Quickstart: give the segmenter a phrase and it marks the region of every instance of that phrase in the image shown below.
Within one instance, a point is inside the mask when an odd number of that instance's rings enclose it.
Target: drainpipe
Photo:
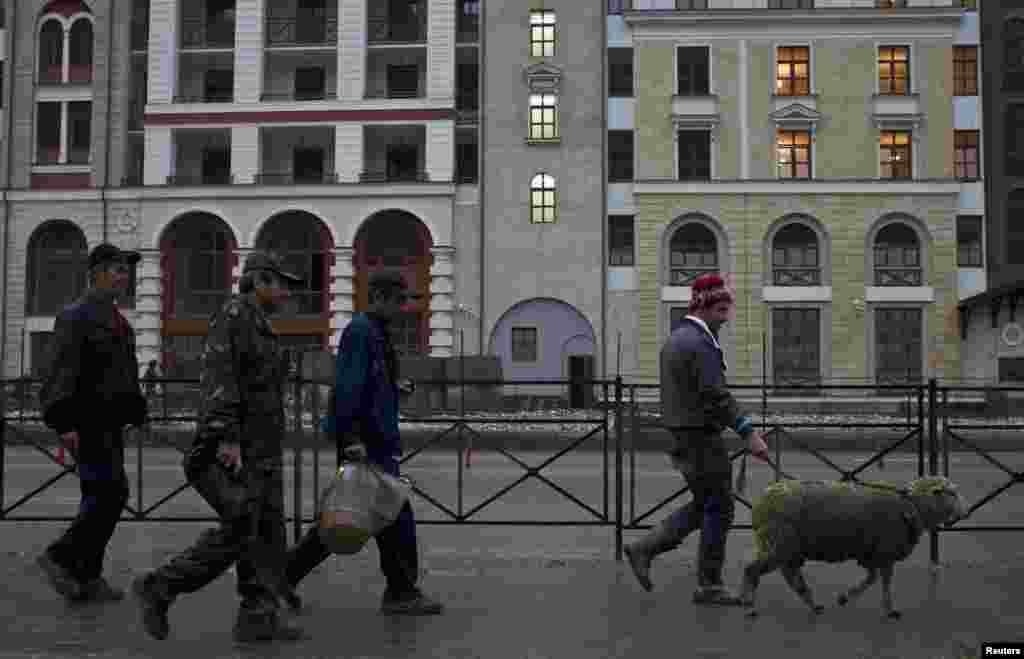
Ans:
[[[601,127],[602,160],[601,167],[601,202],[602,214],[601,225],[602,247],[600,256],[601,268],[601,341],[600,350],[602,379],[607,379],[608,371],[607,336],[608,278],[608,231],[609,227],[607,198],[608,194],[607,150],[608,100],[608,84],[606,72],[608,51],[608,39],[607,22],[608,18],[607,3],[602,3],[601,21],[602,57],[601,63],[602,91],[601,114],[602,118]]]
[[[487,2],[481,2],[478,24],[478,103],[481,110],[478,114],[478,189],[480,216],[480,241],[479,256],[480,278],[480,294],[478,311],[479,329],[479,355],[483,357],[485,350],[484,346],[485,318],[485,279],[486,275],[485,258],[486,207],[485,202],[486,178],[484,174],[484,150],[486,131],[485,125],[486,113],[485,97],[486,99],[487,76],[483,68],[485,62]]]
[[[108,8],[106,101],[106,126],[104,150],[104,160],[105,164],[103,182],[100,190],[102,203],[102,228],[103,242],[107,242],[109,229],[107,190],[110,184],[111,147],[112,143],[111,134],[112,118],[112,79],[114,70],[113,59],[114,24],[114,7],[117,0],[110,0]]]
[[[15,51],[14,44],[20,33],[16,28],[19,2],[10,2],[10,14],[7,22],[6,57],[9,84],[4,92],[7,101],[6,120],[6,145],[7,156],[5,180],[5,187],[3,191],[4,211],[4,252],[2,280],[3,302],[0,306],[0,364],[6,364],[8,325],[8,310],[9,300],[8,289],[11,246],[10,227],[10,196],[14,148],[12,148],[14,103],[16,96],[13,92],[16,81],[13,64]],[[0,370],[0,379],[6,374]]]

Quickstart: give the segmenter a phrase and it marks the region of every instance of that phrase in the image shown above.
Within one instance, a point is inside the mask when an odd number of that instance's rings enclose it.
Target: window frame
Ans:
[[[913,131],[909,129],[882,129],[879,134],[879,180],[911,181],[915,179],[914,172],[914,138]],[[882,159],[883,151],[887,148],[892,149],[905,147],[908,156],[906,166],[908,170],[907,176],[894,176],[891,169],[887,177],[884,172],[885,167],[893,167],[894,160],[891,153],[887,162]],[[887,136],[894,140],[901,135],[907,135],[907,144],[886,144],[885,140]]]
[[[881,43],[876,46],[876,94],[880,96],[893,96],[900,97],[914,94],[913,77],[913,50],[910,45],[902,44],[895,44]],[[891,86],[888,91],[883,91],[882,78],[882,72],[884,64],[888,64],[893,67],[888,78],[884,78],[892,85],[895,81],[905,80],[905,89],[900,92],[893,92]],[[903,79],[895,75],[895,66],[902,61],[895,57],[896,52],[901,50],[906,52],[906,74]],[[891,50],[893,54],[893,59],[883,60],[883,50]]]
[[[635,55],[633,47],[627,46],[625,47],[608,47],[608,54],[609,59],[608,66],[608,95],[612,98],[631,98],[635,97]],[[617,70],[625,66],[624,62],[612,62],[612,56],[613,51],[618,54],[623,56],[628,52],[628,66],[629,78],[628,91],[625,85],[621,85],[614,82],[619,79],[615,75]]]
[[[529,13],[529,55],[533,58],[548,58],[555,57],[557,37],[557,13],[552,9],[531,9]],[[551,34],[548,39],[548,30]]]
[[[713,59],[711,55],[711,46],[707,44],[698,44],[696,45],[677,45],[675,49],[674,64],[674,82],[675,96],[682,97],[696,97],[713,95],[714,91],[713,80]],[[704,64],[706,75],[707,90],[703,92],[694,91],[696,87],[697,76],[691,76],[690,90],[684,91],[681,82],[681,74],[684,69],[683,64],[685,59],[679,56],[683,50],[695,51],[700,50],[704,52],[705,60]],[[691,74],[697,71],[697,65],[691,61],[686,63]]]
[[[774,78],[775,82],[772,92],[774,96],[791,98],[812,96],[814,94],[812,77],[813,61],[812,48],[810,44],[788,43],[784,45],[778,43],[774,48]],[[786,50],[792,51],[802,49],[806,51],[806,60],[793,59],[781,60],[781,51]],[[795,75],[795,67],[800,64],[806,64],[807,72],[806,78],[802,78]],[[791,68],[791,75],[787,78],[780,77],[780,67],[784,64],[789,64]],[[792,93],[784,93],[780,91],[780,83],[784,80],[792,84]],[[806,80],[806,93],[798,93],[796,82]]]
[[[772,235],[769,247],[770,252],[771,286],[797,287],[802,286],[823,286],[822,243],[821,238],[817,231],[806,223],[798,221],[788,221],[777,229]],[[812,240],[800,243],[779,243],[779,235],[792,226],[801,227],[810,233]],[[804,263],[797,265],[787,262],[790,254],[786,253],[781,264],[776,258],[780,250],[787,250],[796,248],[804,250],[801,255],[805,261],[809,250],[813,250],[814,256],[812,265]],[[791,278],[788,282],[784,281],[786,273],[807,271],[812,273],[807,283],[800,282],[797,277]]]
[[[814,180],[814,161],[813,146],[814,140],[812,131],[805,129],[797,129],[777,128],[776,133],[776,178],[780,180]],[[797,153],[805,145],[807,155],[806,163],[807,169],[807,176],[798,176],[798,169],[802,163],[798,160]],[[781,154],[784,149],[790,153],[790,171],[788,176],[783,176],[781,172],[783,165]],[[807,137],[806,145],[797,144],[796,138],[799,134]],[[793,142],[785,145],[782,141],[784,134],[793,137]]]
[[[629,183],[635,181],[636,138],[634,129],[610,129],[608,133],[608,183]],[[625,148],[620,151],[613,151],[613,147],[625,146],[625,143],[617,144],[616,139],[628,135],[628,155]]]
[[[635,214],[610,214],[608,218],[609,246],[608,263],[609,267],[636,267],[636,257]]]
[[[530,224],[555,224],[558,220],[558,206],[557,181],[554,176],[545,172],[539,172],[531,178],[530,186],[529,209]],[[551,220],[544,219],[545,211],[551,208]],[[536,204],[538,192],[541,196],[540,202]],[[551,186],[546,185],[550,181]],[[536,219],[539,215],[541,219]]]
[[[958,214],[956,220],[957,268],[984,268],[985,258],[985,234],[984,219],[982,215]],[[967,221],[976,222],[977,226],[977,243],[966,243],[961,240],[962,227]]]
[[[714,173],[714,142],[711,129],[689,128],[683,128],[675,130],[675,157],[676,173],[675,180],[684,182],[703,181],[713,181]],[[684,178],[684,161],[682,157],[682,141],[681,137],[682,133],[693,134],[706,134],[708,148],[707,177],[700,176],[699,170],[693,168],[686,170],[694,175]],[[700,163],[701,161],[694,159],[685,161],[689,164]]]
[[[956,129],[954,133],[954,177],[961,181],[975,181],[982,178],[981,165],[981,144],[980,131],[975,129],[971,130],[962,130]],[[963,144],[964,140],[969,142],[969,138],[973,138],[973,144]],[[973,164],[973,176],[970,175],[970,168]],[[970,158],[970,154],[973,149],[973,162]]]
[[[872,269],[872,283],[874,287],[894,287],[905,286],[920,287],[926,285],[926,274],[924,266],[924,249],[920,235],[912,225],[903,221],[893,221],[879,227],[872,237],[871,249]],[[886,229],[896,225],[902,225],[912,232],[916,241],[912,247],[909,243],[879,243],[879,238]],[[883,283],[883,276],[889,271],[902,271],[911,273],[911,279],[916,279],[918,283],[910,284],[898,281],[894,283]],[[899,264],[889,263],[887,250],[903,250],[898,254]],[[914,252],[914,259],[908,259],[908,253]],[[879,256],[884,253],[887,255],[884,259]]]
[[[511,363],[522,364],[534,364],[539,362],[541,357],[540,352],[540,328],[536,326],[516,325],[510,326],[509,337],[509,355]],[[532,334],[532,359],[525,359],[521,357],[521,353],[517,352],[517,348],[516,335],[525,332]]]
[[[666,286],[692,286],[693,281],[702,274],[718,274],[722,267],[722,261],[719,237],[712,228],[703,222],[693,220],[682,223],[675,227],[668,239],[665,276]],[[677,235],[691,226],[695,225],[704,230],[711,236],[711,243],[684,243],[684,247],[688,245],[696,245],[700,247],[711,247],[711,249],[673,251],[673,245]],[[685,263],[687,254],[699,255],[701,262],[690,266]],[[677,253],[682,256],[680,264],[673,263],[673,256]],[[681,271],[682,276],[678,282],[673,275],[674,270]],[[713,256],[711,264],[704,262],[709,254]],[[686,278],[687,270],[694,276]]]
[[[26,249],[26,288],[24,312],[26,316],[57,316],[64,305],[69,304],[86,290],[88,284],[87,267],[89,250],[87,239],[81,227],[68,219],[43,221],[30,235]],[[53,301],[41,296],[41,274],[54,268],[53,263],[62,263],[71,277],[64,276],[56,278],[69,286],[70,293],[66,300],[58,301],[53,305],[39,303]],[[64,246],[57,248],[42,248],[38,244],[46,232],[57,230],[65,231],[78,243],[73,247]],[[47,253],[58,253],[61,258],[55,260],[39,257]]]
[[[979,48],[975,45],[954,44],[953,49],[954,97],[970,97],[979,95]],[[972,58],[957,57],[965,53],[972,53]],[[962,74],[970,72],[967,78]]]
[[[768,0],[768,9],[783,10],[796,10],[815,9],[815,0],[788,0],[789,3],[799,5],[794,7],[782,6],[781,5],[786,4],[787,0]]]
[[[529,98],[528,127],[527,138],[529,142],[556,142],[560,140],[559,121],[559,95],[555,93],[530,93]],[[549,126],[551,127],[552,136],[548,137],[543,136],[544,128]],[[545,121],[547,112],[550,112],[552,117],[551,122]],[[540,132],[541,136],[535,136],[535,130]],[[538,112],[540,119],[536,120]]]

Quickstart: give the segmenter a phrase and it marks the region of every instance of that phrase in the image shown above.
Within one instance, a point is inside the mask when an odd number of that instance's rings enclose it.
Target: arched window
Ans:
[[[31,315],[55,315],[80,296],[86,287],[88,254],[86,239],[80,228],[71,222],[60,220],[47,223],[36,230],[29,242],[27,253],[27,281],[26,314]]]
[[[293,286],[287,307],[281,311],[283,315],[317,316],[326,312],[328,302],[326,292],[328,285],[327,275],[329,252],[329,235],[325,226],[314,216],[302,211],[289,211],[275,217],[262,229],[256,242],[256,249],[272,251],[281,258],[287,270],[302,277],[303,282]]]
[[[1004,89],[1019,91],[1024,90],[1024,18],[1015,17],[1008,20],[1004,23],[1003,37],[1005,60]]]
[[[63,62],[64,32],[61,24],[55,17],[45,21],[40,31],[39,46],[39,67],[38,74],[40,84],[57,84],[63,81]]]
[[[700,275],[711,273],[717,273],[719,269],[717,241],[711,230],[700,222],[689,222],[676,229],[670,242],[668,286],[691,286]]]
[[[92,81],[93,59],[93,31],[92,22],[88,19],[83,17],[75,21],[70,30],[69,49],[69,83],[87,83]]]
[[[532,223],[554,223],[557,218],[557,196],[555,178],[547,174],[538,174],[531,180],[530,213],[530,219]]]
[[[876,235],[874,249],[874,286],[921,286],[923,280],[920,242],[916,232],[912,227],[904,223],[892,223],[882,228]]]
[[[221,306],[231,294],[234,241],[229,229],[219,217],[206,213],[194,213],[177,220],[162,248],[167,263],[165,269],[170,275],[169,290],[165,292],[165,302],[171,301],[172,306],[166,310],[166,315],[178,319],[207,318]]]
[[[772,281],[774,286],[817,286],[821,284],[821,274],[818,237],[814,230],[802,223],[793,222],[779,229],[774,236],[772,248]]]

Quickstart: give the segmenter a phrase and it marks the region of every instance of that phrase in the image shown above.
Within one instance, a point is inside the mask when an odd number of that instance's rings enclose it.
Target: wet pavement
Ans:
[[[555,659],[613,657],[830,657],[834,659],[960,659],[965,648],[976,653],[981,641],[1024,641],[1024,548],[1019,534],[1004,533],[982,553],[975,544],[961,544],[943,553],[946,562],[933,578],[927,562],[927,538],[896,572],[893,597],[905,616],[899,621],[882,620],[878,585],[848,608],[835,608],[835,595],[862,577],[857,566],[809,564],[804,573],[817,599],[829,608],[815,620],[776,573],[765,577],[757,595],[761,617],[749,620],[742,610],[695,607],[690,601],[696,537],[654,563],[655,592],[643,593],[624,564],[539,542],[543,551],[496,554],[476,553],[470,541],[458,550],[433,551],[431,545],[445,536],[445,527],[423,528],[424,588],[447,604],[446,615],[426,618],[387,617],[377,613],[383,584],[373,545],[355,557],[331,558],[301,585],[300,593],[313,610],[301,620],[311,639],[295,644],[235,645],[230,634],[236,604],[231,573],[196,594],[181,597],[171,610],[171,635],[165,642],[151,640],[142,630],[134,601],[90,606],[66,604],[50,590],[32,559],[64,524],[10,523],[4,523],[0,575],[5,593],[0,602],[0,659],[75,657],[146,657],[174,659],[207,657]],[[194,540],[206,524],[135,524],[120,525],[107,558],[107,573],[114,584],[126,587],[134,574],[151,567]],[[735,584],[750,550],[750,533],[737,531],[730,539],[727,580]],[[542,539],[555,529],[504,529],[509,537]]]

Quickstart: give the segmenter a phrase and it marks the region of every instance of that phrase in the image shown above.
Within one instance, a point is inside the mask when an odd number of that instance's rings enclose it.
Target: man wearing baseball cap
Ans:
[[[356,314],[343,331],[338,347],[336,384],[325,422],[325,434],[337,440],[340,452],[350,445],[359,445],[349,453],[363,456],[388,474],[399,478],[399,459],[402,452],[398,425],[400,393],[411,393],[412,387],[408,381],[400,382],[398,364],[390,333],[390,323],[408,301],[422,296],[412,293],[401,274],[391,271],[379,271],[371,274],[368,284],[369,307],[366,312]],[[416,529],[412,508],[407,501],[395,523],[376,536],[381,567],[387,582],[380,612],[393,615],[430,615],[443,613],[443,605],[418,589],[419,568]],[[293,610],[302,610],[301,600],[294,592],[294,587],[330,555],[314,525],[290,552],[286,573],[289,588],[288,603]]]
[[[128,286],[132,267],[141,259],[138,252],[124,251],[106,242],[93,249],[88,258],[88,288],[83,297],[63,310],[56,319],[49,362],[39,396],[45,424],[57,432],[61,441],[75,459],[82,497],[78,516],[64,534],[36,559],[56,591],[69,600],[98,602],[122,600],[124,592],[110,585],[102,576],[105,553],[130,492],[124,468],[123,428],[127,425],[142,426],[147,420],[147,405],[139,384],[134,330],[115,305]]]

